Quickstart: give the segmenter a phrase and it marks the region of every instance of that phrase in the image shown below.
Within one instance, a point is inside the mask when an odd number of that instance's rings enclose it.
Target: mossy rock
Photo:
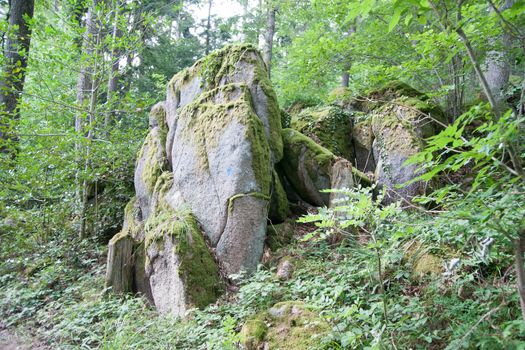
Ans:
[[[170,313],[176,316],[182,316],[189,309],[193,307],[202,308],[216,301],[223,291],[223,286],[220,276],[218,267],[209,251],[196,219],[187,211],[177,211],[171,208],[168,203],[160,203],[155,211],[146,222],[145,229],[146,272],[149,277],[153,299],[156,307],[162,313]]]
[[[286,110],[282,109],[281,110],[281,124],[282,128],[290,128],[291,126],[291,122],[292,116]]]
[[[421,242],[416,242],[405,248],[404,261],[411,266],[411,276],[413,280],[420,281],[426,277],[431,276],[436,277],[442,275],[444,264],[444,259],[428,251],[428,248],[424,247]]]
[[[322,341],[322,338],[329,333],[331,328],[329,324],[302,302],[296,301],[287,301],[276,304],[267,311],[259,314],[246,322],[241,332],[241,343],[247,349],[257,349],[264,348],[286,350],[309,349],[319,345]]]
[[[389,203],[398,199],[410,200],[415,196],[424,194],[430,189],[436,184],[417,181],[396,189],[396,185],[402,185],[416,178],[420,173],[417,165],[404,163],[411,157],[424,149],[425,145],[425,139],[437,133],[440,129],[444,115],[439,108],[429,102],[407,97],[401,97],[390,102],[375,110],[371,117],[372,121],[372,130],[374,137],[373,147],[374,159],[376,163],[375,178],[380,184],[388,189],[385,201]]]
[[[359,96],[355,98],[354,104],[358,110],[365,112],[369,112],[395,99],[402,97],[410,97],[422,101],[428,100],[428,96],[418,91],[409,85],[399,80],[394,80],[388,82],[377,88],[372,90],[365,96]]]
[[[367,119],[359,122],[354,125],[353,130],[352,137],[354,145],[354,155],[353,163],[357,169],[366,172],[373,172],[376,167],[376,163],[373,152],[373,145],[374,137],[372,129],[372,122],[371,117]]]
[[[343,111],[340,107],[334,106],[327,106],[318,108],[309,108],[304,110],[300,113],[292,117],[291,126],[296,130],[311,138],[317,143],[326,148],[336,155],[350,160],[353,159],[353,149],[351,140],[352,130],[352,119],[351,115]]]
[[[296,224],[293,219],[289,219],[284,222],[279,224],[268,224],[267,230],[266,243],[270,250],[275,251],[292,243]]]
[[[290,210],[287,195],[284,189],[280,178],[277,172],[274,169],[272,180],[272,191],[270,203],[270,207],[268,215],[270,221],[275,224],[283,222],[290,214]]]
[[[199,60],[192,66],[176,74],[168,84],[167,100],[177,109],[183,108],[187,103],[191,103],[203,93],[231,84],[244,84],[250,90],[252,107],[263,123],[266,135],[268,139],[272,154],[272,159],[276,162],[282,158],[281,121],[281,111],[264,62],[261,55],[255,46],[248,44],[232,44],[212,52],[207,56]],[[169,110],[167,111],[172,114],[177,112]],[[172,116],[167,119],[174,119]]]
[[[319,206],[328,205],[330,196],[326,193],[321,193],[320,190],[330,188],[331,182],[330,178],[332,164],[336,160],[336,156],[327,149],[318,144],[310,138],[293,129],[283,129],[284,155],[283,161],[279,164],[285,175],[296,191],[303,199],[312,204]]]
[[[259,345],[263,342],[268,330],[268,328],[263,319],[254,318],[246,321],[243,326],[240,333],[240,341],[243,345],[245,349],[250,350],[257,350]]]
[[[354,94],[352,90],[346,87],[339,86],[331,91],[330,91],[327,97],[327,101],[328,103],[337,105],[344,108],[345,105],[347,105],[353,101]]]

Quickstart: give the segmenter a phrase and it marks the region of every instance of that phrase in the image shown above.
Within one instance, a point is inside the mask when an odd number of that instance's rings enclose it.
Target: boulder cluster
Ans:
[[[442,113],[423,96],[407,86],[393,84],[365,98],[349,99],[346,91],[337,92],[332,106],[304,109],[287,116],[280,109],[260,53],[251,45],[233,45],[215,52],[174,76],[167,86],[166,100],[153,107],[150,114],[150,130],[137,157],[134,180],[136,196],[127,204],[123,229],[111,239],[109,246],[106,283],[115,293],[138,292],[146,296],[160,312],[182,317],[189,308],[203,307],[215,301],[224,291],[224,276],[254,271],[261,260],[265,244],[281,241],[275,224],[284,223],[298,205],[328,206],[333,198],[320,190],[332,188],[350,188],[358,184],[366,185],[377,182],[390,190],[387,200],[409,199],[425,190],[426,183],[416,182],[399,190],[395,186],[416,177],[416,168],[404,165],[405,160],[423,147],[423,140],[437,131]]]

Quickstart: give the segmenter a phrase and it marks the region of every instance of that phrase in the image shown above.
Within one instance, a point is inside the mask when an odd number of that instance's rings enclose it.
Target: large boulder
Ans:
[[[352,116],[344,111],[339,107],[335,106],[324,106],[326,107],[308,108],[293,116],[291,120],[291,127],[314,140],[318,144],[326,148],[336,155],[350,160],[353,159],[352,134]]]
[[[283,129],[284,156],[283,160],[278,164],[280,168],[293,189],[293,194],[297,194],[308,203],[318,206],[328,206],[330,202],[330,194],[321,191],[332,188],[333,167],[339,158],[327,149],[318,144],[312,139],[293,129]],[[370,180],[361,172],[350,166],[350,170],[354,178],[353,183],[360,183],[366,185],[370,185]]]
[[[222,289],[218,265],[225,275],[255,270],[263,253],[269,214],[282,222],[288,211],[283,188],[273,166],[281,160],[283,153],[280,110],[261,56],[253,46],[238,45],[227,47],[213,53],[175,76],[168,85],[166,101],[155,106],[150,115],[150,131],[138,156],[135,173],[136,200],[130,206],[138,213],[125,222],[133,222],[136,229],[130,230],[128,225],[112,239],[108,259],[107,286],[118,292],[141,291],[151,299],[159,311],[181,317],[190,307],[202,307],[216,300]]]
[[[420,173],[415,164],[405,165],[406,160],[423,149],[425,139],[436,134],[443,122],[444,116],[440,109],[431,103],[414,98],[401,97],[390,102],[377,109],[371,117],[371,125],[374,138],[372,149],[376,163],[375,178],[379,184],[387,189],[387,196],[384,200],[388,203],[399,199],[410,200],[415,196],[426,193],[428,184],[422,181],[417,181],[405,186],[397,188],[397,186],[415,179]]]

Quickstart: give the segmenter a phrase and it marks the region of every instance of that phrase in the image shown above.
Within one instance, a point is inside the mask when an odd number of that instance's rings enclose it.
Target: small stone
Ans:
[[[285,281],[290,279],[292,277],[293,269],[294,268],[292,262],[288,259],[282,259],[278,266],[276,275],[281,281]]]

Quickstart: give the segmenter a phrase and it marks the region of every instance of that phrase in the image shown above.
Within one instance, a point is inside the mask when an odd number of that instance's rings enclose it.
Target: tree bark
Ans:
[[[112,45],[110,57],[111,67],[109,73],[107,89],[107,97],[106,101],[107,109],[105,114],[104,125],[104,134],[107,139],[109,134],[110,125],[114,117],[113,107],[114,107],[115,92],[117,91],[118,82],[119,78],[118,76],[119,64],[119,53],[116,47],[116,43],[117,39],[120,35],[119,28],[118,30],[119,4],[117,0],[114,7],[115,15],[112,31]]]
[[[501,48],[492,50],[487,53],[484,69],[484,73],[488,84],[494,98],[496,104],[500,106],[504,99],[503,90],[509,81],[510,71],[510,64],[507,51],[505,50],[511,45],[511,36],[505,32],[498,37],[489,39],[492,45],[500,45]],[[498,11],[503,11],[509,8],[514,4],[514,0],[506,0],[502,7]],[[491,12],[495,11],[491,7]]]
[[[5,43],[4,57],[5,61],[3,69],[3,73],[0,77],[0,153],[10,153],[15,157],[18,140],[18,136],[16,133],[16,127],[20,118],[19,107],[19,100],[20,96],[23,91],[29,54],[31,34],[31,29],[25,19],[26,18],[32,19],[34,10],[34,0],[9,0],[8,31]]]
[[[208,0],[208,13],[207,18],[206,33],[206,37],[205,54],[208,55],[211,49],[210,47],[211,43],[210,37],[211,35],[211,16],[212,0]]]
[[[89,184],[85,176],[89,169],[90,146],[89,142],[93,139],[94,111],[96,103],[96,91],[95,64],[97,59],[94,54],[95,52],[99,32],[96,20],[96,8],[100,0],[92,0],[89,7],[87,14],[83,39],[81,67],[77,82],[77,103],[81,109],[86,109],[78,113],[75,117],[75,129],[78,139],[75,146],[78,166],[76,175],[77,185],[76,191],[77,203],[77,215],[80,222],[79,233],[79,237],[82,239],[86,237],[86,232],[87,216],[86,218]],[[88,140],[88,144],[84,146],[81,139],[86,136]],[[84,173],[84,179],[81,175],[82,170]]]
[[[349,71],[351,67],[351,57],[346,57],[342,74],[341,82],[341,86],[347,88],[349,87]],[[353,35],[356,31],[356,24],[354,24],[350,26],[350,27],[347,34],[349,36]]]
[[[275,29],[275,21],[277,9],[273,4],[269,4],[267,16],[267,21],[265,37],[265,42],[263,54],[263,59],[267,67],[268,75],[271,76],[271,65],[273,49],[273,45]]]

